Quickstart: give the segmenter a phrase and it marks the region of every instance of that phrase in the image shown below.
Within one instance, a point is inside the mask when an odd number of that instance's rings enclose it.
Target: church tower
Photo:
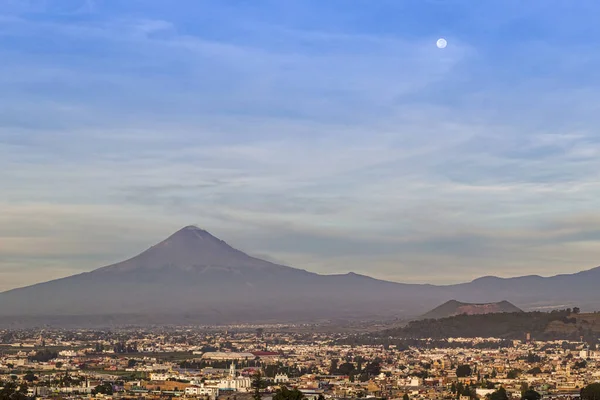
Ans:
[[[230,368],[230,376],[231,378],[235,378],[236,376],[236,368],[234,362],[232,362]]]

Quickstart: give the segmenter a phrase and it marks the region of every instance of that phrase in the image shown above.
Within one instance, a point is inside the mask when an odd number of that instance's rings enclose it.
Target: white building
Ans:
[[[214,387],[208,387],[203,384],[199,384],[201,385],[196,385],[188,387],[184,390],[186,395],[199,396],[208,396],[213,399],[217,398],[219,394],[219,389]]]
[[[276,374],[274,380],[275,383],[285,383],[289,382],[289,378],[287,374],[279,373],[280,374]]]
[[[76,357],[79,355],[77,351],[73,350],[63,350],[58,353],[59,356],[64,357]]]
[[[495,391],[495,389],[488,389],[480,388],[476,388],[476,393],[480,398],[484,398]]]
[[[166,381],[171,378],[177,378],[178,376],[174,374],[170,373],[151,373],[150,376],[150,380],[153,381]]]
[[[245,392],[249,391],[252,385],[251,378],[247,377],[237,376],[235,365],[232,363],[230,368],[230,372],[229,377],[220,381],[216,387],[220,390],[224,390]]]

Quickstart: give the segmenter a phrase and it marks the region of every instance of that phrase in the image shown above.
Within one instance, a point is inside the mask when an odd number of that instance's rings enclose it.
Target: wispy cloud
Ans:
[[[587,222],[597,220],[600,138],[594,128],[598,123],[598,57],[588,50],[597,44],[593,36],[581,41],[562,27],[563,39],[548,31],[549,15],[533,13],[532,6],[499,10],[496,3],[471,10],[460,0],[447,9],[450,20],[436,21],[434,9],[445,5],[382,2],[380,11],[361,2],[340,9],[318,2],[286,2],[286,6],[261,3],[264,12],[212,2],[186,2],[185,14],[158,2],[49,1],[5,2],[0,7],[0,92],[0,256],[0,290],[90,269],[133,255],[184,224],[196,223],[251,254],[265,254],[291,265],[327,273],[352,270],[394,280],[446,282],[468,279],[481,275],[568,272],[595,266],[600,255],[597,231]],[[451,44],[442,52],[433,43],[444,34]],[[537,28],[527,33],[520,24],[523,18]],[[411,22],[417,15],[427,21],[417,26]]]

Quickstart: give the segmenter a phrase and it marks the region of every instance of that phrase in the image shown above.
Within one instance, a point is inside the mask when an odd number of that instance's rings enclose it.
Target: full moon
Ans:
[[[438,48],[442,49],[446,47],[447,45],[447,41],[443,38],[441,38],[437,40],[436,44]]]

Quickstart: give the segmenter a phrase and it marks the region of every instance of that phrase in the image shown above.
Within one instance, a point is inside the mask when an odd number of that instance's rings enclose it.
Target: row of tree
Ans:
[[[303,400],[307,398],[301,391],[296,388],[289,389],[288,387],[283,386],[277,390],[273,396],[272,400]],[[252,383],[253,393],[253,400],[262,400],[261,390],[266,386],[266,382],[265,382],[261,373],[257,372],[253,377]],[[318,396],[318,400],[326,400],[322,394]]]

